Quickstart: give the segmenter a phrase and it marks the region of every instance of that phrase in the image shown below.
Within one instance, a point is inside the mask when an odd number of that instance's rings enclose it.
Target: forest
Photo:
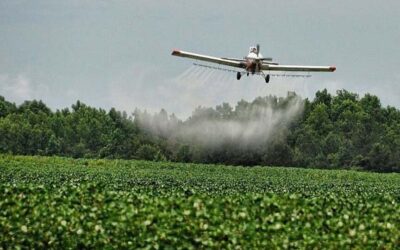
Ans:
[[[154,115],[137,108],[131,115],[112,108],[108,111],[100,108],[95,108],[78,101],[69,108],[53,111],[42,101],[28,100],[17,106],[0,95],[0,153],[20,155],[52,155],[83,158],[138,159],[162,161],[205,163],[214,163],[249,166],[281,166],[328,169],[353,169],[382,172],[400,172],[400,110],[391,106],[384,107],[377,96],[366,94],[361,97],[357,94],[344,90],[338,90],[334,96],[325,89],[317,92],[312,100],[302,98],[291,92],[286,97],[266,96],[257,98],[250,102],[241,99],[234,108],[226,102],[213,108],[197,107],[189,118],[180,121],[174,114],[169,115],[164,109]]]

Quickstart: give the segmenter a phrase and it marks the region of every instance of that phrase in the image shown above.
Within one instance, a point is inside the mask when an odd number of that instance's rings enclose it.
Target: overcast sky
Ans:
[[[254,97],[272,94],[286,95],[287,91],[295,91],[304,97],[312,97],[317,89],[328,88],[331,92],[343,88],[362,94],[369,92],[380,97],[384,105],[400,107],[400,6],[399,0],[377,1],[366,0],[338,1],[304,0],[300,1],[207,1],[152,1],[148,0],[118,1],[93,1],[85,0],[46,1],[0,0],[0,94],[17,104],[27,99],[41,99],[53,109],[67,107],[79,100],[90,105],[107,109],[113,106],[120,110],[133,111],[135,107],[157,112],[162,108],[185,119],[196,106],[214,106],[223,102],[234,104],[242,98],[251,101]],[[234,73],[209,71],[191,66],[193,61],[170,56],[172,49],[177,48],[188,51],[224,57],[242,57],[246,55],[249,46],[260,43],[262,55],[272,57],[281,64],[337,65],[336,73],[318,73],[309,78],[272,78],[268,85],[259,77],[244,77],[238,82]]]

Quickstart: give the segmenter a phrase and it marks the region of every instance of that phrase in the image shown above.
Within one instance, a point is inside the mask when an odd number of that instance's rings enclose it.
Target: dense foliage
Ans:
[[[157,114],[152,115],[138,110],[131,116],[112,109],[108,111],[90,107],[78,101],[71,109],[52,111],[42,101],[26,101],[18,106],[0,97],[0,152],[27,155],[54,155],[91,158],[120,158],[125,159],[166,160],[182,162],[215,163],[238,165],[271,165],[328,168],[356,168],[385,172],[400,172],[400,111],[392,107],[382,107],[379,99],[375,96],[367,94],[361,98],[356,94],[340,89],[335,97],[324,90],[316,93],[314,100],[300,100],[302,112],[288,120],[281,120],[274,126],[278,127],[266,141],[240,143],[228,137],[215,144],[207,144],[201,136],[184,136],[176,131],[186,131],[199,123],[196,129],[204,134],[209,132],[209,128],[202,127],[205,121],[218,122],[245,122],[263,114],[259,112],[260,107],[269,109],[276,113],[287,112],[293,99],[298,97],[292,95],[285,98],[279,98],[271,96],[256,98],[253,102],[239,101],[234,109],[227,102],[214,108],[197,108],[188,120],[182,121],[162,110]],[[265,132],[262,128],[259,132],[261,138]],[[249,128],[243,127],[244,133]]]
[[[0,155],[0,248],[16,247],[31,248],[145,248],[212,248],[216,249],[227,248],[245,249],[266,248],[328,248],[332,249],[355,248],[371,248],[394,249],[400,247],[400,174],[382,174],[351,171],[256,167],[252,168],[138,161],[112,160],[92,160],[50,157],[31,157]]]

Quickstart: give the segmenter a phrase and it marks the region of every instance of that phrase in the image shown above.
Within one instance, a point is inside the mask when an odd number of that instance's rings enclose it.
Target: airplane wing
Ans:
[[[261,70],[278,71],[297,71],[316,72],[333,72],[337,69],[336,68],[335,66],[312,66],[292,65],[278,65],[268,64],[264,64],[261,66]]]
[[[229,66],[241,68],[244,68],[245,66],[242,60],[235,60],[231,59],[214,57],[188,52],[177,50],[173,50],[172,55],[177,56],[189,58],[198,60],[210,62],[224,65]]]
[[[246,60],[242,59],[236,58],[227,58],[223,57],[220,59],[235,61],[242,61],[242,62]]]

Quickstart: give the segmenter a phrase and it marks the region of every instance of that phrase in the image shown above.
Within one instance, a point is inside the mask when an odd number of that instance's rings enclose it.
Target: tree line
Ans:
[[[82,158],[112,158],[205,163],[217,163],[248,166],[259,165],[329,168],[352,168],[384,172],[400,172],[400,111],[393,107],[383,107],[378,97],[368,94],[362,96],[340,89],[332,96],[326,89],[317,92],[313,100],[302,99],[292,94],[284,98],[272,96],[260,97],[250,102],[242,100],[233,107],[226,103],[210,108],[198,107],[189,118],[183,121],[163,110],[153,115],[137,109],[132,115],[112,109],[108,110],[88,106],[78,101],[69,108],[53,111],[41,101],[26,101],[19,105],[10,102],[0,95],[0,153],[27,155],[55,155]],[[213,143],[204,140],[205,135],[209,134],[214,127],[205,127],[211,124],[223,124],[221,128],[237,129],[242,137],[240,129],[247,130],[254,129],[253,124],[248,125],[251,118],[257,121],[253,136],[249,141],[231,136],[219,137],[217,132]],[[272,113],[274,118],[278,114],[286,114],[292,106],[294,99],[301,104],[301,110],[289,118],[285,116],[275,122],[273,130],[263,128],[263,112]],[[270,135],[263,137],[266,132]]]

